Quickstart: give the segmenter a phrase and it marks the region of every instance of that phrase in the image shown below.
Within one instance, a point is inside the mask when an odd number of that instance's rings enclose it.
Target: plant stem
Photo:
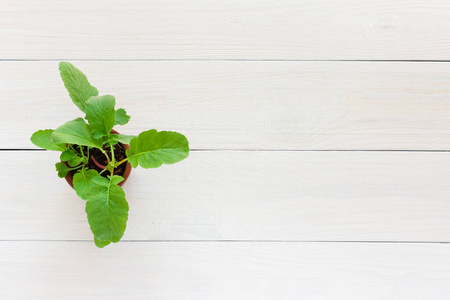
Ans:
[[[125,162],[130,158],[128,157],[116,163],[114,166],[116,168],[120,165]]]
[[[114,148],[113,145],[110,145],[112,160],[111,158],[112,164],[113,166],[115,162]]]
[[[85,165],[81,164],[80,165],[75,167],[69,168],[69,170],[74,170],[84,166]]]
[[[100,148],[99,148],[104,155],[105,155],[107,159],[108,165],[111,163],[110,159],[105,150],[104,150]]]
[[[103,165],[102,165],[95,159],[94,155],[90,155],[92,156],[90,157],[93,163],[98,167],[102,169],[106,169],[108,167]]]
[[[115,161],[114,149],[113,145],[110,145],[112,159],[111,164],[107,167],[110,169],[110,173],[111,177],[113,176],[115,165],[114,167]]]
[[[79,145],[79,148],[83,158],[85,158],[85,156],[81,145]]]

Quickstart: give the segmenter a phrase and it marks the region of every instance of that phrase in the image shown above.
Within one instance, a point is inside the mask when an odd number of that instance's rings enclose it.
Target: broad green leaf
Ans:
[[[90,98],[86,103],[86,119],[88,120],[93,138],[97,139],[109,135],[115,123],[115,100],[114,96],[108,95],[102,96],[95,96]]]
[[[108,178],[101,176],[94,177],[92,180],[95,184],[102,186],[108,186],[111,184],[118,184],[124,180],[125,179],[121,176],[117,175],[113,175],[111,180],[111,176],[109,175],[108,174]]]
[[[124,180],[125,179],[121,176],[117,175],[113,175],[112,177],[108,175],[109,180],[110,178],[111,184],[118,184]]]
[[[141,133],[138,137],[134,138],[130,141],[130,151],[126,153],[132,154],[129,160],[132,167],[136,168],[138,164],[144,168],[155,168],[160,166],[163,164],[172,164],[180,161],[186,158],[189,154],[189,147],[188,140],[180,133],[168,131],[163,131],[159,132],[153,129]]]
[[[59,162],[55,164],[56,170],[58,173],[58,177],[63,178],[64,178],[71,169],[63,163],[61,162]]]
[[[108,144],[115,145],[120,142],[124,144],[129,144],[131,140],[132,139],[136,137],[135,135],[131,135],[115,134],[110,134],[108,138],[105,142],[105,144]]]
[[[41,148],[54,151],[63,151],[67,148],[66,147],[65,143],[60,144],[56,144],[51,140],[51,136],[54,130],[50,129],[45,129],[47,130],[41,130],[34,132],[30,139],[33,144]]]
[[[137,136],[132,135],[128,135],[120,134],[118,136],[118,141],[124,144],[129,144],[132,139],[136,137]]]
[[[80,165],[80,163],[84,161],[83,157],[77,156],[73,158],[68,161],[69,166],[74,167]]]
[[[77,153],[70,149],[66,149],[68,150],[63,151],[60,156],[61,161],[68,161],[76,157],[77,157]]]
[[[110,141],[112,142],[108,142],[104,143],[105,147],[109,148],[111,145],[115,145],[118,144],[118,141]]]
[[[51,138],[54,143],[62,143],[75,144],[93,147],[102,148],[102,141],[93,138],[90,133],[89,127],[82,118],[78,118],[62,125],[55,130],[52,135]]]
[[[87,200],[86,195],[89,189],[96,185],[93,181],[92,183],[92,178],[98,176],[98,172],[96,170],[83,168],[75,174],[73,178],[73,185],[76,192],[78,196],[84,200]]]
[[[119,142],[119,138],[118,134],[110,134],[108,137],[108,139],[106,139],[105,143],[108,144],[114,145],[118,143]]]
[[[102,241],[118,242],[123,235],[126,228],[126,224],[128,217],[128,204],[125,198],[125,194],[121,187],[105,178],[108,182],[108,186],[101,185],[97,185],[89,189],[86,195],[88,200],[86,204],[86,211],[91,230],[96,238]],[[92,179],[93,182],[97,182],[99,175]]]
[[[115,125],[123,125],[127,124],[130,119],[130,116],[126,113],[125,109],[121,108],[120,108],[115,111]]]
[[[110,244],[112,242],[108,241],[104,241],[100,240],[95,237],[94,236],[94,241],[95,245],[99,248],[102,248]]]
[[[73,102],[80,110],[84,112],[86,106],[86,102],[90,97],[98,95],[98,90],[88,82],[87,77],[78,69],[69,62],[60,62],[59,65],[60,74],[66,88]]]
[[[97,185],[108,187],[110,184],[110,180],[102,176],[97,176],[93,178],[92,177],[92,181]]]

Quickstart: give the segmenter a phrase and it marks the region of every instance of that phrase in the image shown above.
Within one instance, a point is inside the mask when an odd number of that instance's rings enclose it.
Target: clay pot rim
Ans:
[[[131,166],[131,165],[128,160],[126,163],[126,168],[124,174],[121,176],[125,179],[117,185],[122,186],[127,180],[131,172],[132,167]],[[73,177],[69,172],[65,177],[65,179],[69,185],[73,188]],[[125,144],[118,142],[124,147],[125,151],[128,150],[129,150],[129,144]],[[118,134],[120,133],[113,129],[112,129],[110,133],[114,134]],[[67,162],[62,162],[67,165]]]

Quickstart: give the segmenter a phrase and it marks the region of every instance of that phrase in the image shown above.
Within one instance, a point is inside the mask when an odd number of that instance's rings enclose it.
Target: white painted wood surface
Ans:
[[[104,94],[108,93],[116,96],[118,105],[125,107],[132,117],[130,123],[117,129],[123,133],[134,134],[153,128],[183,132],[189,139],[193,149],[206,149],[351,150],[443,150],[450,149],[450,69],[450,63],[288,62],[217,62],[75,62],[85,72],[92,83]],[[21,148],[25,149],[36,148],[28,139],[37,128],[55,128],[69,120],[82,116],[81,112],[74,106],[62,84],[56,62],[0,62],[0,68],[8,71],[0,73],[0,89],[3,100],[0,105],[0,126],[9,129],[0,131],[0,146],[5,149]]]
[[[0,263],[3,268],[0,274],[2,285],[0,292],[1,299],[116,299],[137,299],[281,299],[315,299],[319,300],[352,299],[385,300],[396,299],[448,299],[448,289],[450,261],[450,245],[424,244],[406,244],[273,243],[181,242],[121,243],[99,251],[86,242],[0,242]]]
[[[450,292],[450,88],[450,2],[441,0],[359,1],[286,0],[176,1],[0,0],[0,153],[3,157],[0,175],[0,299],[346,299],[448,299]],[[58,153],[35,150],[28,137],[37,129],[52,128],[81,115],[63,88],[56,66],[59,60],[70,60],[82,69],[101,93],[112,93],[133,118],[120,132],[132,134],[151,128],[180,131],[188,137],[194,152],[182,163],[153,170],[134,169],[124,189],[130,204],[130,218],[123,242],[98,250],[92,242],[82,202],[54,170]]]
[[[320,60],[324,59],[431,60],[448,60],[450,48],[448,33],[450,29],[450,3],[445,0],[378,0],[374,1],[348,0],[222,0],[218,1],[196,0],[151,0],[116,1],[64,0],[0,0],[0,37],[3,42],[0,48],[0,57],[6,59],[284,59],[292,60],[305,59]]]
[[[450,203],[447,198],[450,188],[450,153],[390,152],[355,152],[201,151],[191,153],[190,158],[178,164],[149,170],[134,169],[124,187],[130,206],[130,216],[124,240],[254,240],[319,241],[379,241],[450,242]],[[57,178],[54,163],[58,161],[58,152],[29,151],[23,159],[23,152],[9,151],[2,153],[7,159],[4,165],[12,174],[0,174],[0,182],[6,182],[0,212],[0,240],[92,240],[84,209],[85,202],[76,196],[64,180]],[[22,159],[21,164],[32,167],[24,174],[22,169],[14,170],[14,164]],[[22,189],[24,181],[28,188]],[[21,177],[23,182],[14,180]]]

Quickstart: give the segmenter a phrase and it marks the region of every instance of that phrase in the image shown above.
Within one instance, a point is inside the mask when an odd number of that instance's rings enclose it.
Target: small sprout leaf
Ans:
[[[130,116],[126,113],[125,109],[121,108],[120,108],[115,111],[115,125],[123,125],[127,124],[130,119]]]
[[[61,161],[68,161],[76,157],[77,155],[77,153],[70,149],[66,149],[68,150],[63,151],[60,156]]]
[[[84,200],[87,200],[86,195],[90,188],[91,188],[96,185],[93,181],[92,183],[92,178],[98,176],[98,172],[93,169],[89,169],[83,168],[80,170],[74,175],[73,180],[73,185],[76,192],[78,196]]]
[[[71,169],[63,163],[61,162],[59,162],[55,164],[56,169],[60,178],[64,178]]]
[[[68,161],[69,166],[71,167],[75,167],[79,165],[80,165],[80,164],[83,160],[83,158],[79,156],[77,156],[73,158]]]

